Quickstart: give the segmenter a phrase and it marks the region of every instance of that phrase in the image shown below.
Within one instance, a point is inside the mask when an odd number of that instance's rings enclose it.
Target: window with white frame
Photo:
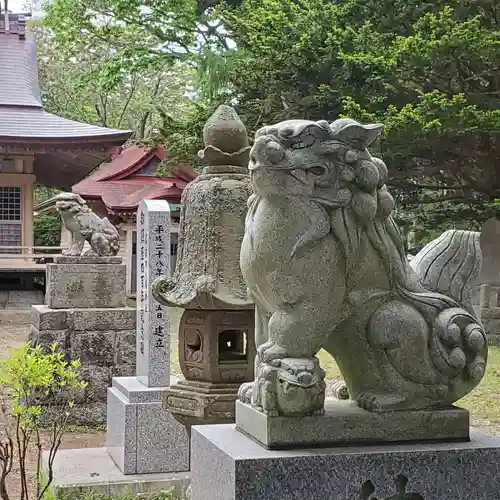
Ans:
[[[22,242],[22,204],[21,187],[4,186],[0,186],[0,247],[12,247],[21,246]],[[8,249],[4,248],[0,248],[0,253],[18,253],[21,251],[14,248]]]

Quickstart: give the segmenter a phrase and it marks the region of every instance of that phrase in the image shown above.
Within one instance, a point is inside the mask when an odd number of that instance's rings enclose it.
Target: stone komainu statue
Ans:
[[[322,413],[324,404],[324,373],[314,355],[323,348],[334,357],[344,377],[351,397],[362,408],[371,411],[447,407],[472,390],[484,375],[487,356],[485,333],[472,307],[471,290],[481,266],[479,234],[466,231],[449,231],[425,248],[409,262],[405,254],[401,235],[392,217],[395,202],[386,187],[388,172],[384,162],[370,154],[367,148],[381,133],[382,125],[362,125],[350,119],[341,119],[332,123],[292,120],[263,128],[257,132],[249,163],[253,194],[249,200],[245,235],[241,250],[241,268],[257,310],[256,326],[258,350],[255,382],[242,385],[239,398],[271,415],[297,415]]]
[[[85,242],[88,242],[93,252],[100,256],[116,256],[120,248],[119,239],[119,234],[116,228],[111,224],[107,218],[102,219],[92,212],[85,202],[79,195],[72,193],[61,193],[55,197],[55,207],[61,216],[62,222],[65,227],[72,235],[72,241],[70,249],[63,252],[63,255],[74,256],[81,256]]]

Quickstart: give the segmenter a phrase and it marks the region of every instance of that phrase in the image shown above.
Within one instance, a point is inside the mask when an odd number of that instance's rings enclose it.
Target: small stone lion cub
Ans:
[[[116,228],[111,224],[107,218],[102,219],[94,213],[89,208],[83,198],[76,194],[72,193],[61,193],[55,197],[55,205],[56,209],[61,216],[62,222],[64,226],[72,235],[71,247],[67,250],[63,251],[63,255],[72,256],[78,256],[82,255],[83,248],[86,240],[93,250],[85,253],[90,254],[94,253],[100,256],[116,256],[120,248],[119,241],[119,234]]]

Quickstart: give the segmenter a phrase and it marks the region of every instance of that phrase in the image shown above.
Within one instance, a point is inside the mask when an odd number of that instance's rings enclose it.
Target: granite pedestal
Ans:
[[[222,499],[227,500],[472,500],[495,500],[499,498],[500,484],[500,437],[492,436],[471,428],[469,442],[418,444],[397,444],[290,450],[267,450],[237,430],[233,424],[223,425],[197,426],[192,429],[191,454],[192,500]]]
[[[53,263],[47,264],[46,306],[54,309],[69,308],[114,308],[126,306],[126,267],[121,257],[80,256],[76,257],[61,256],[55,258]]]
[[[132,474],[189,471],[189,438],[186,428],[178,422],[171,413],[162,408],[162,403],[165,387],[146,387],[135,377],[122,377],[113,379],[112,386],[108,391],[106,445],[109,454],[124,475]],[[171,382],[175,383],[177,379],[173,377]]]
[[[126,274],[121,257],[83,256],[79,257],[61,256],[56,258],[54,264],[47,264],[47,282],[46,305],[32,305],[32,324],[30,329],[29,340],[48,349],[55,342],[68,361],[78,359],[81,363],[80,371],[82,378],[88,382],[87,388],[77,395],[75,402],[78,408],[71,416],[71,423],[82,425],[100,424],[106,422],[106,411],[107,389],[111,384],[112,377],[134,375],[136,367],[136,310],[126,306],[125,280]],[[44,413],[50,423],[50,409]]]
[[[138,227],[137,300],[136,377],[113,378],[112,386],[108,391],[107,426],[107,451],[123,474],[139,474],[167,473],[189,470],[189,438],[187,428],[175,420],[172,414],[162,407],[165,393],[171,383],[175,383],[177,379],[170,377],[170,329],[167,310],[154,300],[151,290],[152,281],[159,275],[170,275],[170,210],[167,202],[155,200],[142,200],[137,215]]]
[[[138,253],[136,365],[137,369],[136,376],[114,378],[108,392],[106,445],[110,456],[123,474],[147,474],[189,471],[189,438],[187,429],[174,419],[173,415],[162,407],[165,393],[170,384],[178,381],[170,376],[170,330],[167,310],[155,301],[151,291],[151,283],[156,276],[170,274],[170,213],[167,201],[143,200],[140,204],[137,217],[138,225]]]
[[[444,409],[401,411],[374,413],[361,409],[351,400],[340,401],[334,398],[327,398],[325,402],[325,414],[300,417],[270,417],[247,404],[236,401],[236,425],[239,430],[269,449],[279,449],[309,446],[323,446],[418,441],[467,441],[469,437],[470,416],[467,410],[456,407]]]

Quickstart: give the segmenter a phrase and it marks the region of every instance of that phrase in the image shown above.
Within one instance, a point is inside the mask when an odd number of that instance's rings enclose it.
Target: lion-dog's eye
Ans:
[[[304,149],[309,147],[313,145],[316,139],[313,134],[308,134],[299,141],[293,142],[290,145],[291,149],[293,150]]]
[[[314,166],[312,167],[307,169],[307,172],[317,176],[322,176],[325,172],[325,167],[321,166]]]

